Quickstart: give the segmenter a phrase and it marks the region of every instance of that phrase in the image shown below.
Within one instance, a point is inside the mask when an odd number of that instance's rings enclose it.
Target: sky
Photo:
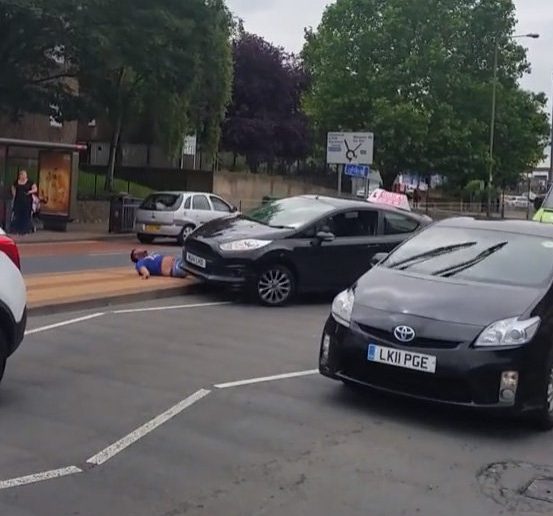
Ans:
[[[290,51],[299,52],[303,45],[304,27],[316,27],[320,22],[325,6],[332,2],[328,0],[227,0],[227,4],[233,13],[244,20],[246,30],[257,34],[277,45],[281,46]],[[528,56],[532,66],[532,73],[524,78],[522,82],[523,87],[538,92],[545,92],[550,99],[553,95],[553,0],[515,0],[519,22],[518,33],[539,33],[541,37],[537,40],[520,40],[528,49]]]

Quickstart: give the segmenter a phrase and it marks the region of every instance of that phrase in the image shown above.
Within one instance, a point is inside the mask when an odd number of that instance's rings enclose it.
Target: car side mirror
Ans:
[[[336,237],[335,236],[332,232],[328,231],[319,231],[316,235],[316,239],[320,242],[330,242],[334,241]]]
[[[540,210],[544,202],[545,198],[541,196],[537,197],[536,197],[534,201],[534,207],[536,211]]]
[[[370,262],[371,268],[377,266],[389,256],[389,254],[387,253],[381,252],[383,253],[378,253],[373,256]]]

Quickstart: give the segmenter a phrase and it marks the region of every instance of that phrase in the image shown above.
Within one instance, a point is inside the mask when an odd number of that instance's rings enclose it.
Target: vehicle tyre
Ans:
[[[150,235],[141,234],[137,234],[137,238],[140,243],[145,244],[152,244],[154,241],[155,237]]]
[[[553,430],[553,353],[549,359],[548,364],[544,378],[543,387],[544,406],[540,411],[535,414],[534,419],[538,428],[545,431]]]
[[[0,327],[0,383],[4,375],[6,365],[7,357],[7,351],[8,347],[5,335],[2,329]]]
[[[296,281],[294,275],[290,269],[282,265],[274,264],[265,267],[258,275],[255,286],[257,299],[263,304],[267,306],[277,307],[286,305],[293,299],[296,289]]]
[[[196,229],[194,225],[189,224],[189,225],[184,226],[184,227],[179,235],[177,239],[178,244],[182,246],[185,242],[186,240],[194,231]]]

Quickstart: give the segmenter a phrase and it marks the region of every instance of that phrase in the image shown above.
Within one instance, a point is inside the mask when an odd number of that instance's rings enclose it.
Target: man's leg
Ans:
[[[175,259],[171,274],[172,277],[179,278],[186,278],[187,274],[183,267],[184,267],[184,264],[182,259],[180,258],[176,258],[178,259]]]

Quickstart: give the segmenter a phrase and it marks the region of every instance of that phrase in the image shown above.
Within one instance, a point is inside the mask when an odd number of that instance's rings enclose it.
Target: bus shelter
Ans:
[[[68,223],[74,219],[74,213],[76,208],[80,152],[86,150],[86,146],[82,145],[4,138],[0,138],[0,228],[9,229],[12,203],[11,187],[17,177],[19,170],[27,170],[31,180],[37,184],[41,208],[41,218],[46,230],[65,231]]]

